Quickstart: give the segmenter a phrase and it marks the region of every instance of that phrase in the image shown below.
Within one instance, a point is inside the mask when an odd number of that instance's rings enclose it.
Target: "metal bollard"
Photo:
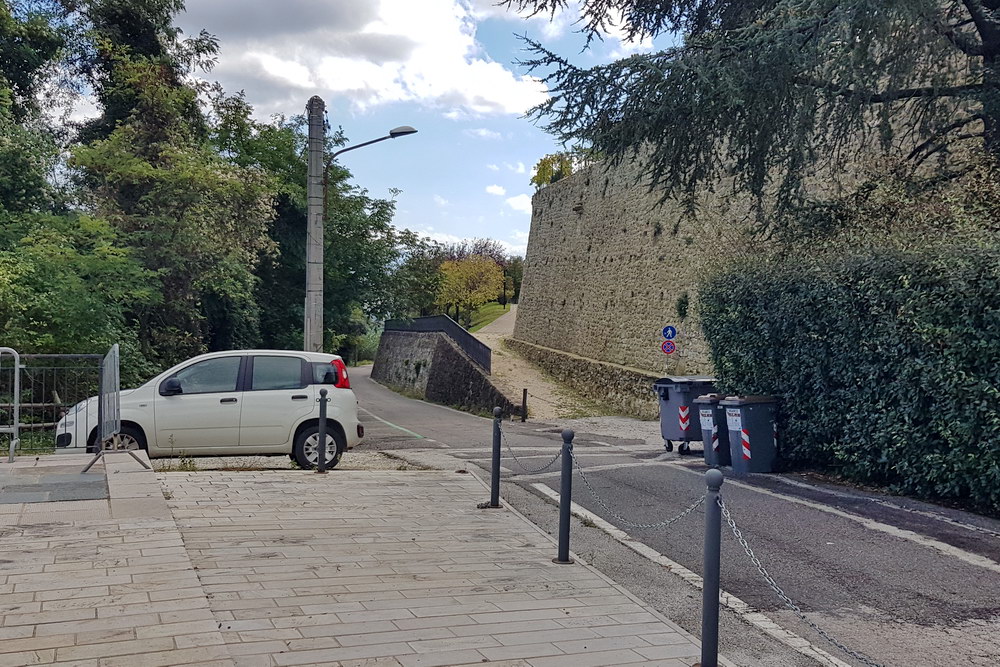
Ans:
[[[527,415],[527,407],[528,389],[524,387],[522,396],[521,415],[520,415],[522,424],[526,421]]]
[[[497,508],[501,507],[499,500],[500,496],[500,477],[501,455],[501,425],[502,411],[500,407],[495,407],[493,411],[494,418],[493,423],[492,462],[490,508]]]
[[[718,634],[720,582],[721,510],[719,503],[721,485],[724,481],[724,475],[717,469],[706,471],[705,478],[707,489],[705,508],[705,529],[703,570],[704,574],[703,589],[702,632],[701,643],[702,647],[701,660],[701,667],[718,667]]]
[[[326,450],[328,389],[321,389],[319,403],[320,403],[318,431],[317,435],[318,439],[318,446],[317,450],[318,454],[317,474],[326,474]]]
[[[559,521],[558,550],[557,557],[552,561],[558,564],[573,564],[574,560],[569,555],[569,542],[570,520],[572,497],[572,476],[573,468],[572,453],[574,433],[571,429],[565,429],[562,433],[563,442],[562,447],[562,462],[559,509]]]

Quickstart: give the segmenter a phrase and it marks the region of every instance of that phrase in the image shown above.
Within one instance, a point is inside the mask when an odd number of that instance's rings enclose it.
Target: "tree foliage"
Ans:
[[[497,298],[503,286],[503,272],[499,265],[490,258],[480,255],[472,255],[459,260],[447,260],[443,262],[440,269],[443,276],[443,283],[438,298],[439,305],[447,307],[455,307],[458,317],[464,317],[467,324],[471,319],[471,311],[480,306]]]
[[[990,0],[761,0],[746,3],[722,0],[591,0],[583,4],[583,31],[592,37],[620,14],[625,35],[642,38],[680,29],[686,33],[680,46],[588,68],[578,67],[536,42],[529,42],[535,55],[524,64],[541,72],[553,95],[533,112],[559,140],[597,148],[614,161],[643,156],[652,186],[663,186],[668,195],[685,195],[692,204],[698,189],[730,177],[734,188],[755,197],[759,206],[770,201],[778,213],[793,211],[806,201],[810,175],[837,180],[852,164],[861,146],[903,156],[909,169],[933,167],[949,175],[960,169],[966,146],[985,145],[995,158],[1000,150],[1000,3]],[[564,0],[510,0],[509,5],[544,12],[566,5]]]

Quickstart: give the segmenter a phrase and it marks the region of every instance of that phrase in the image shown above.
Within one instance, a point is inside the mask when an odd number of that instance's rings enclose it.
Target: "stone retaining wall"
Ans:
[[[658,401],[652,387],[654,381],[661,377],[643,370],[594,360],[577,355],[511,338],[506,340],[506,345],[525,358],[539,366],[559,380],[586,397],[594,399],[619,412],[642,419],[658,419]]]
[[[394,390],[426,400],[474,412],[490,413],[498,405],[508,416],[516,409],[512,402],[493,385],[489,376],[478,366],[444,333],[435,332],[385,331],[382,335],[371,375],[373,379]]]

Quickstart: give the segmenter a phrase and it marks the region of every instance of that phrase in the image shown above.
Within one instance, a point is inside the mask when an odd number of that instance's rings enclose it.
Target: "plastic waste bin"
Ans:
[[[704,447],[704,458],[706,465],[713,467],[731,466],[731,455],[729,443],[729,433],[726,425],[725,410],[719,403],[726,397],[722,394],[713,394],[701,395],[694,400],[698,413]]]
[[[729,436],[732,468],[734,473],[764,473],[773,472],[777,457],[777,437],[775,425],[777,398],[772,396],[730,396],[719,402],[720,406],[725,409],[726,423]]]
[[[700,376],[672,376],[659,379],[654,383],[654,389],[659,397],[659,408],[661,431],[666,451],[672,451],[674,442],[680,442],[679,452],[686,453],[689,449],[689,441],[701,439],[700,426],[693,412],[694,399],[701,395],[715,392],[715,378]]]

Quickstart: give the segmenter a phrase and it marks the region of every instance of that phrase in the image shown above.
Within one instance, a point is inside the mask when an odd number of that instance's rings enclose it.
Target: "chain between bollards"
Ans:
[[[328,389],[320,389],[319,408],[319,414],[317,456],[317,474],[326,474],[326,450]]]
[[[720,592],[721,507],[719,503],[721,485],[724,481],[724,476],[718,469],[706,471],[705,480],[707,487],[705,503],[705,525],[703,567],[703,594],[701,652],[701,667],[718,667],[718,635]]]
[[[574,432],[568,428],[562,431],[563,442],[561,451],[562,459],[559,510],[559,521],[558,548],[557,557],[552,561],[558,564],[571,564],[575,562],[569,555],[569,541],[572,492],[573,459],[572,455]]]

